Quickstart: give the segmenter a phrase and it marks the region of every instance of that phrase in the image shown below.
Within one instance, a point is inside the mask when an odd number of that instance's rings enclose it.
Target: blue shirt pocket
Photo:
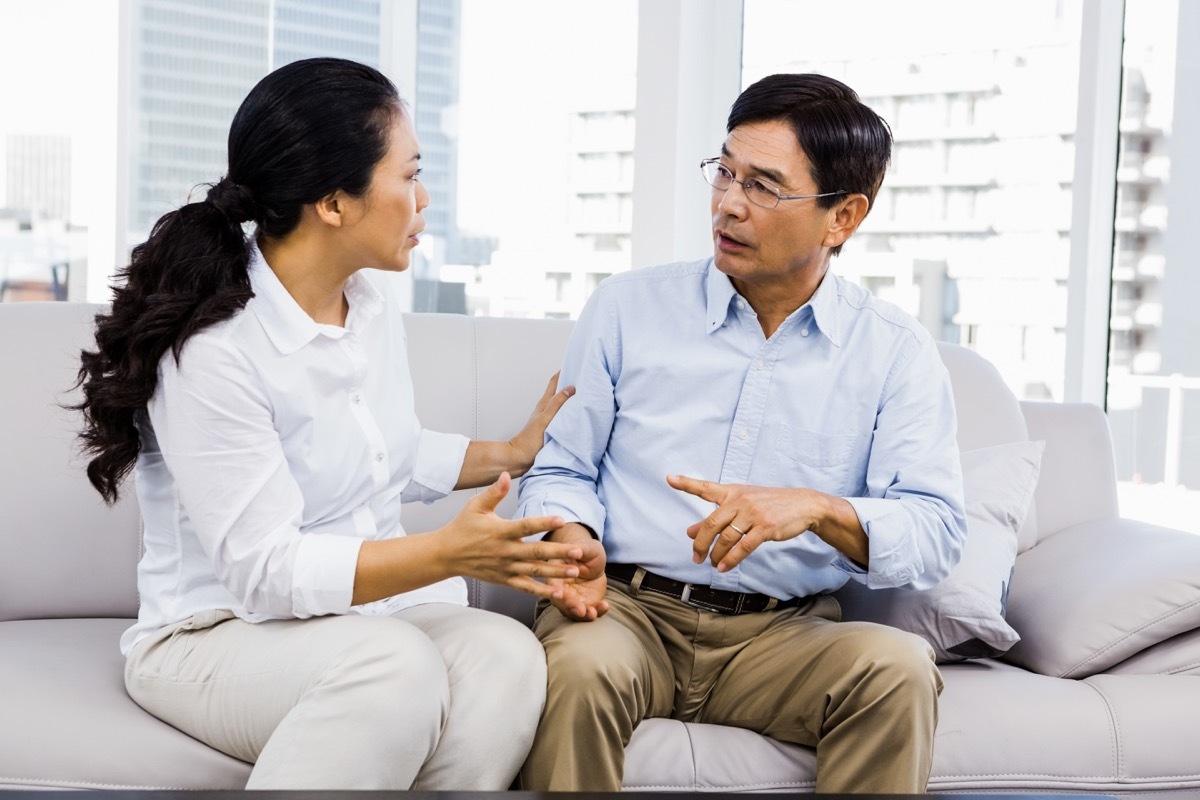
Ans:
[[[808,488],[843,497],[848,490],[850,482],[850,471],[859,434],[835,434],[806,430],[782,423],[777,444],[777,454],[778,478],[781,486],[793,488]]]

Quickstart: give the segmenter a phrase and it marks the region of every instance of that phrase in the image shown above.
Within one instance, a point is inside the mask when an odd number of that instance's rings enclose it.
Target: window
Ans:
[[[1200,19],[1184,2],[1126,3],[1112,276],[1107,408],[1116,446],[1122,510],[1128,515],[1200,532],[1200,347],[1195,304],[1200,295],[1195,253],[1200,252],[1200,233],[1180,220],[1196,219],[1200,206],[1192,195],[1200,167],[1194,142],[1199,141],[1200,84],[1194,71],[1181,68],[1176,46],[1200,32]],[[1178,30],[1178,38],[1163,33]]]
[[[972,347],[994,362],[1018,397],[1063,397],[1063,340],[1070,211],[1069,176],[1061,166],[1071,163],[1079,51],[1081,0],[1047,3],[1035,0],[986,4],[931,0],[920,9],[887,0],[859,0],[838,4],[745,0],[742,86],[776,71],[818,71],[846,82],[893,127],[895,156],[874,209],[834,263],[833,270],[853,276],[881,296],[897,300],[940,337]],[[877,259],[890,253],[896,278],[885,292],[856,262]],[[848,16],[872,23],[848,27],[838,22]],[[939,20],[937,25],[913,26],[915,17]]]

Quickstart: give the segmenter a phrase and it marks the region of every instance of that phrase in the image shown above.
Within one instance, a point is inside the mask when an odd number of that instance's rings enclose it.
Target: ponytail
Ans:
[[[188,204],[161,217],[146,241],[133,249],[131,263],[117,275],[124,282],[115,289],[111,312],[96,315],[96,351],[83,350],[77,384],[83,391],[83,402],[73,407],[83,412],[84,428],[80,435],[84,451],[92,456],[86,470],[89,480],[110,505],[119,498],[119,486],[135,464],[141,446],[136,422],[157,388],[159,362],[169,349],[177,360],[187,339],[199,331],[234,316],[253,295],[249,283],[247,241],[241,225],[258,215],[250,192],[225,178],[211,187],[205,201]]]
[[[135,464],[140,448],[138,425],[157,386],[159,363],[169,350],[178,361],[187,338],[238,313],[253,295],[248,274],[248,245],[242,224],[253,221],[258,236],[270,239],[286,236],[298,226],[305,206],[340,190],[357,197],[367,192],[374,168],[387,152],[390,128],[404,107],[391,80],[372,67],[344,59],[316,58],[292,62],[267,75],[251,90],[235,114],[228,136],[228,176],[210,187],[205,199],[168,213],[156,223],[147,241],[134,248],[129,266],[121,270],[110,313],[96,316],[96,350],[83,350],[77,384],[84,398],[75,408],[83,414],[82,449],[92,457],[86,470],[90,481],[109,504],[118,500],[120,485]]]

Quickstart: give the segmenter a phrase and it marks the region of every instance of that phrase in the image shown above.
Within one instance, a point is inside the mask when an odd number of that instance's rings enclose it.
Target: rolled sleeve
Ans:
[[[293,586],[292,599],[294,616],[298,618],[347,613],[351,606],[358,555],[364,540],[336,535],[311,534],[301,537],[297,548],[293,571]]]
[[[461,473],[469,441],[467,437],[457,434],[442,433],[421,429],[419,436],[416,458],[414,464],[412,481],[405,489],[402,496],[405,503],[417,500],[428,503],[441,499],[454,490]]]
[[[899,501],[871,498],[845,498],[853,507],[868,538],[870,569],[866,570],[842,556],[834,563],[855,580],[865,583],[871,588],[889,588],[913,584],[925,572],[924,561],[912,535],[913,519],[900,505]]]
[[[556,482],[551,486],[543,486],[537,494],[521,497],[517,517],[560,516],[567,522],[578,522],[590,528],[599,539],[603,540],[606,515],[604,508],[594,493],[579,489],[565,482]]]

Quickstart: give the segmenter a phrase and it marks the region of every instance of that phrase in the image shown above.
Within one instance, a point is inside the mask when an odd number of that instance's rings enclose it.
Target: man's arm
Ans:
[[[877,415],[866,477],[867,497],[842,498],[805,488],[778,488],[714,483],[681,476],[668,476],[668,484],[719,505],[710,516],[688,528],[697,564],[707,555],[722,573],[741,562],[764,541],[783,541],[810,531],[842,553],[842,569],[876,589],[907,584],[926,589],[942,580],[958,560],[966,531],[953,399],[949,379],[931,340],[914,343],[913,355],[897,368],[887,385]]]
[[[585,549],[579,577],[563,583],[562,596],[551,601],[567,617],[583,621],[595,619],[606,611],[603,536],[606,513],[596,491],[599,471],[616,416],[615,383],[619,368],[619,351],[612,340],[613,322],[602,287],[592,294],[572,332],[561,369],[560,385],[575,385],[575,398],[564,406],[546,429],[546,440],[531,469],[520,482],[518,516],[545,517],[545,509],[557,509],[549,515],[562,517],[567,523],[546,536],[550,541],[581,544]]]
[[[721,573],[736,566],[765,541],[784,541],[810,531],[864,569],[868,567],[870,555],[868,538],[851,504],[844,499],[811,489],[792,489],[717,483],[671,474],[667,479],[668,485],[716,504],[718,508],[703,520],[688,527],[687,533],[693,540],[693,561],[700,564],[707,556]]]

